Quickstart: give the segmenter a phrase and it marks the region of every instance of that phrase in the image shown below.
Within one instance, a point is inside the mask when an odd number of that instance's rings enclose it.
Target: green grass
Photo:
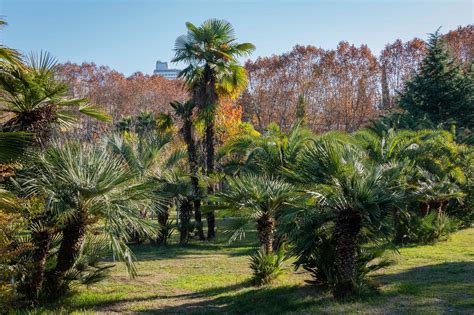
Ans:
[[[334,301],[329,292],[304,284],[309,275],[302,271],[294,271],[289,264],[285,273],[272,285],[259,288],[252,287],[249,283],[248,255],[253,251],[255,240],[251,238],[229,245],[223,241],[196,243],[183,247],[171,245],[166,248],[156,248],[152,246],[142,246],[134,248],[139,260],[139,276],[133,280],[129,278],[122,264],[117,264],[108,280],[88,288],[78,288],[76,293],[55,304],[31,312],[48,314],[57,313],[179,313],[186,312],[199,314],[220,313],[264,313],[271,314],[294,313],[322,313],[329,314],[352,313],[401,313],[405,314],[474,313],[474,227],[453,234],[448,241],[431,245],[400,248],[399,254],[391,253],[387,254],[397,263],[373,277],[375,281],[380,283],[380,292],[343,302]]]

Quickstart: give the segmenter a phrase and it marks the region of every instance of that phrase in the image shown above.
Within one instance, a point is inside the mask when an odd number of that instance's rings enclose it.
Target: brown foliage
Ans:
[[[254,123],[257,129],[263,130],[265,126],[272,122],[276,122],[284,129],[288,129],[296,117],[296,105],[301,94],[304,98],[306,103],[306,120],[309,127],[316,131],[339,130],[351,131],[357,129],[370,118],[374,116],[378,103],[379,96],[377,85],[379,74],[377,60],[366,46],[356,47],[346,42],[341,42],[335,50],[325,50],[311,46],[295,46],[291,52],[278,56],[259,58],[254,62],[247,62],[246,66],[249,74],[249,87],[238,102],[244,109],[244,118]]]
[[[151,76],[138,72],[129,77],[125,77],[123,74],[104,66],[98,66],[93,63],[84,63],[80,65],[71,63],[67,63],[60,66],[59,71],[59,76],[69,84],[71,93],[75,97],[84,97],[88,98],[112,115],[114,122],[125,116],[135,115],[142,111],[165,112],[169,110],[169,103],[174,100],[183,100],[187,98],[187,93],[183,88],[182,82],[177,80],[168,80],[160,76],[155,75]],[[90,137],[98,135],[108,127],[104,124],[88,119],[83,121],[79,129],[84,132]]]
[[[358,47],[342,41],[335,50],[326,50],[312,46],[295,46],[291,52],[261,58],[245,63],[249,76],[249,86],[237,102],[243,109],[243,119],[252,122],[258,130],[263,130],[270,122],[276,122],[285,130],[295,121],[299,95],[303,96],[306,104],[306,120],[310,128],[317,132],[332,130],[352,131],[362,126],[368,121],[383,113],[387,109],[395,106],[398,93],[404,86],[404,82],[417,71],[425,54],[425,42],[417,38],[406,42],[398,40],[386,45],[377,59],[365,45]],[[444,34],[448,48],[455,57],[462,62],[465,68],[470,67],[474,50],[474,25],[469,25]]]
[[[474,24],[472,24],[464,27],[459,26],[456,30],[453,30],[444,35],[448,48],[451,54],[457,58],[464,66],[465,68],[469,68],[474,58]]]
[[[398,39],[392,43],[386,45],[379,58],[380,63],[386,74],[387,86],[384,88],[388,89],[388,99],[385,100],[383,105],[386,109],[394,106],[397,93],[403,89],[404,82],[412,76],[418,69],[424,57],[426,46],[423,40],[416,38],[405,43]]]
[[[295,46],[291,52],[269,57],[262,57],[246,63],[249,79],[249,86],[236,103],[237,108],[229,104],[223,107],[221,115],[218,119],[218,124],[226,130],[239,119],[241,109],[243,120],[252,122],[259,131],[263,130],[270,122],[277,122],[284,130],[289,128],[296,118],[296,111],[299,97],[303,96],[306,106],[306,119],[308,126],[317,132],[332,130],[352,131],[358,128],[396,104],[397,93],[403,89],[404,83],[419,67],[425,53],[425,44],[423,40],[416,38],[406,42],[398,40],[386,45],[378,58],[364,45],[357,47],[346,42],[340,42],[336,50],[326,50],[312,46]],[[91,63],[76,64],[66,63],[60,67],[60,76],[68,82],[71,88],[71,94],[76,97],[86,97],[110,113],[116,121],[124,116],[135,115],[142,111],[165,112],[169,111],[169,103],[174,100],[184,101],[188,96],[180,80],[167,80],[159,76],[152,76],[136,73],[127,78],[122,74],[109,68]],[[474,25],[468,25],[449,32],[445,36],[448,49],[468,68],[474,56]],[[80,127],[79,131],[91,138],[101,134],[108,127],[104,124],[86,118]],[[224,122],[226,116],[231,122]]]

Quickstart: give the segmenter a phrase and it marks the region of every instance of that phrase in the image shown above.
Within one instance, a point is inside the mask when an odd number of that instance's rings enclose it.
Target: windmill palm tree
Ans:
[[[177,38],[175,45],[175,56],[172,62],[184,62],[189,65],[179,73],[179,77],[184,78],[192,95],[192,101],[196,105],[205,124],[206,170],[208,176],[215,171],[215,113],[219,100],[219,95],[237,95],[247,84],[246,70],[238,64],[237,58],[248,55],[255,49],[254,45],[247,43],[237,43],[232,25],[225,20],[209,19],[204,22],[198,27],[189,22],[186,22],[187,34]],[[215,237],[214,216],[212,211],[208,216],[208,238]],[[209,193],[213,192],[214,188],[211,184],[208,188]]]
[[[315,143],[302,152],[295,169],[297,177],[301,184],[305,186],[309,194],[320,200],[320,204],[332,211],[334,226],[332,236],[335,247],[334,267],[335,273],[335,283],[333,289],[334,296],[338,298],[347,296],[355,289],[356,265],[360,234],[363,228],[371,229],[375,232],[380,231],[383,221],[383,217],[391,213],[391,209],[401,207],[403,198],[398,188],[398,176],[401,170],[397,165],[383,164],[379,165],[370,160],[357,146],[345,144],[325,138]]]
[[[71,126],[75,122],[74,109],[76,109],[81,113],[99,120],[109,122],[112,118],[85,99],[67,97],[68,85],[56,79],[55,74],[57,62],[49,53],[42,53],[38,55],[30,55],[27,59],[25,68],[14,67],[5,72],[0,73],[0,112],[6,121],[2,125],[2,130],[6,132],[28,131],[34,133],[38,142],[42,143],[50,137],[51,127],[56,126],[66,128]]]
[[[136,270],[133,260],[133,254],[126,245],[127,235],[127,227],[132,226],[137,231],[151,235],[155,229],[154,225],[140,216],[139,210],[150,198],[150,186],[137,180],[134,172],[127,167],[123,160],[111,154],[103,147],[95,147],[90,144],[80,144],[73,142],[67,142],[62,144],[54,143],[43,153],[39,154],[33,166],[25,170],[18,178],[18,182],[25,197],[34,196],[44,197],[45,203],[45,212],[40,218],[50,218],[38,221],[35,225],[54,222],[54,228],[58,230],[62,236],[61,241],[56,257],[56,264],[47,273],[45,286],[49,295],[61,294],[63,288],[67,288],[66,273],[73,267],[86,233],[92,225],[100,226],[99,230],[107,236],[110,247],[118,258],[124,261],[131,276],[136,275]],[[37,292],[42,289],[32,288]]]

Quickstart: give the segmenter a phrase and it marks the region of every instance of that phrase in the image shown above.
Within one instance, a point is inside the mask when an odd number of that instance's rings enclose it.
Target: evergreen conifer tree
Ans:
[[[460,63],[450,56],[441,35],[437,32],[430,35],[427,54],[423,61],[421,69],[407,84],[399,99],[399,106],[404,109],[418,119],[425,117],[429,119],[435,124],[449,124],[456,122],[457,126],[472,129],[474,122],[474,96],[473,71],[465,72],[461,68]]]

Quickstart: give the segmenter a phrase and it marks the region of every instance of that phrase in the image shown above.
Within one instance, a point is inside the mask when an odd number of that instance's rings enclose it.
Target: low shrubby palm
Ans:
[[[160,212],[167,213],[166,220],[169,220],[169,209],[173,207],[176,209],[177,215],[177,225],[180,235],[180,244],[187,244],[196,225],[191,222],[193,211],[193,188],[191,182],[191,176],[179,167],[175,167],[175,168],[156,173],[153,178],[160,190],[160,194],[166,198],[167,202],[166,202],[160,206],[164,208]],[[163,236],[161,244],[166,245],[166,235]],[[200,230],[197,228],[197,235],[200,239]],[[164,221],[159,223],[162,224],[167,222]],[[165,225],[165,231],[167,228]],[[168,229],[170,228],[168,224]]]
[[[106,148],[72,142],[54,143],[36,158],[32,166],[24,170],[17,178],[18,186],[22,196],[29,199],[33,198],[39,201],[35,215],[30,221],[30,227],[35,248],[33,253],[34,269],[28,292],[33,297],[62,294],[68,286],[68,274],[75,265],[86,235],[91,228],[96,233],[104,234],[107,238],[110,249],[115,253],[115,257],[124,260],[131,276],[135,276],[136,270],[133,260],[133,254],[127,246],[127,226],[132,226],[137,231],[147,234],[153,233],[155,227],[140,216],[139,209],[150,200],[149,185],[137,180],[135,175],[121,159],[109,153]],[[56,252],[51,252],[51,243],[55,235],[60,235],[60,243]],[[45,267],[45,256],[54,256],[52,263]],[[43,257],[34,257],[39,254]]]
[[[134,133],[115,133],[107,140],[108,146],[112,152],[121,158],[128,167],[135,175],[137,179],[146,180],[151,177],[155,173],[157,169],[171,167],[170,162],[166,160],[169,156],[168,147],[171,140],[171,135],[167,133],[160,133],[150,132],[140,134]],[[164,202],[162,197],[157,194],[156,199],[161,201],[152,202],[140,210],[141,215],[145,218],[149,218],[151,214],[156,214],[161,227],[157,234],[159,240],[166,234],[164,230],[167,224],[168,209],[162,206]],[[130,226],[130,233],[136,243],[141,243],[145,240],[140,237],[140,233],[138,233]],[[172,155],[171,158],[177,157]]]
[[[275,232],[278,216],[283,212],[285,208],[291,207],[298,197],[295,188],[290,184],[276,178],[265,175],[255,175],[249,174],[227,179],[226,188],[210,199],[218,203],[217,207],[221,209],[226,209],[225,214],[232,217],[227,226],[227,231],[232,232],[230,240],[234,240],[245,235],[245,226],[250,223],[256,223],[257,235],[262,249],[268,253],[273,252],[273,243],[275,239]]]
[[[294,179],[299,182],[307,191],[308,195],[315,200],[315,207],[326,209],[321,213],[315,210],[315,215],[323,217],[321,227],[324,231],[332,231],[324,237],[331,242],[334,249],[333,265],[334,269],[332,290],[335,297],[344,297],[354,292],[357,275],[358,254],[360,251],[362,232],[366,230],[375,237],[380,237],[383,230],[384,217],[391,216],[392,210],[402,206],[402,198],[398,185],[397,176],[400,172],[399,166],[391,164],[378,164],[367,157],[364,151],[352,144],[346,144],[328,139],[322,139],[309,146],[301,155],[298,162],[294,167]],[[331,228],[324,224],[329,220],[333,223]],[[321,244],[327,245],[323,238]]]
[[[286,255],[284,246],[280,246],[276,251],[269,253],[262,249],[257,250],[250,258],[250,264],[249,266],[253,273],[252,282],[257,286],[265,285],[270,283],[280,275],[283,273],[283,264],[286,258]]]
[[[426,235],[421,228],[417,228],[423,220],[423,216],[428,215],[432,211],[446,213],[455,213],[460,214],[463,210],[459,211],[463,202],[464,195],[460,188],[467,182],[465,173],[466,169],[464,161],[469,151],[467,146],[457,144],[452,134],[446,131],[438,130],[418,130],[420,131],[390,129],[383,133],[377,133],[372,130],[363,130],[356,132],[355,137],[359,143],[367,152],[371,159],[380,163],[397,163],[404,166],[403,173],[409,198],[406,202],[406,211],[397,212],[394,218],[397,229],[395,240],[400,242],[415,241],[422,238],[427,239],[422,234]],[[420,235],[416,236],[418,230]]]
[[[260,248],[251,258],[250,266],[253,271],[253,280],[256,285],[262,285],[270,282],[280,274],[285,254],[282,244],[278,244],[278,249],[274,249],[275,235],[278,224],[278,217],[288,208],[293,207],[299,196],[294,187],[290,184],[271,176],[263,175],[244,174],[234,178],[229,178],[226,184],[226,188],[212,197],[213,201],[217,202],[216,208],[225,209],[224,214],[229,216],[225,227],[230,236],[230,240],[245,236],[245,227],[252,222],[256,225]]]
[[[228,179],[225,189],[210,199],[218,203],[216,208],[225,209],[224,214],[228,216],[225,225],[226,230],[231,233],[230,240],[245,236],[245,227],[252,222],[256,225],[260,248],[251,258],[251,268],[253,272],[253,280],[255,284],[260,285],[270,282],[280,273],[285,254],[281,243],[275,251],[275,234],[278,224],[278,217],[287,208],[292,207],[298,196],[293,186],[276,178],[265,175],[257,175],[248,174]]]
[[[265,174],[278,176],[287,167],[295,162],[298,155],[305,145],[309,143],[314,136],[311,131],[297,123],[286,133],[282,132],[277,125],[271,123],[263,134],[251,134],[240,136],[230,140],[221,150],[221,154],[226,156],[229,161],[224,164],[224,171],[232,174],[247,172]]]

